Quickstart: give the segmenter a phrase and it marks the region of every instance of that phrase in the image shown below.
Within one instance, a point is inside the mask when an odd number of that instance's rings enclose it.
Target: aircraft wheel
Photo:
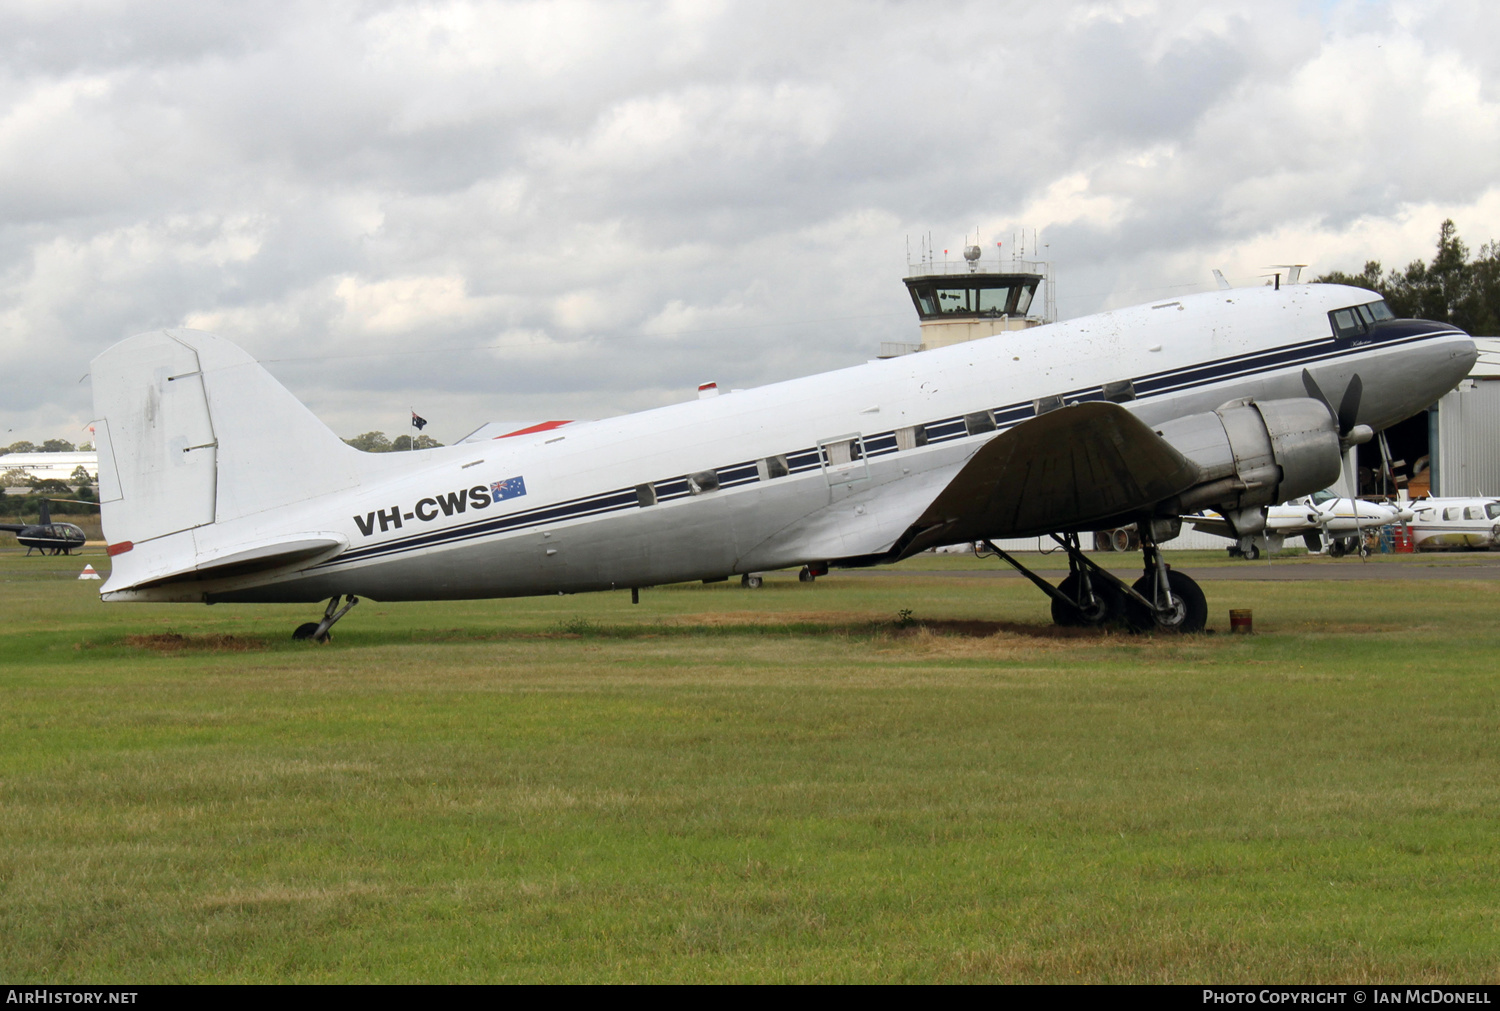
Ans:
[[[1243,557],[1248,560],[1257,560],[1260,556],[1260,550],[1258,546],[1252,543],[1242,553]]]
[[[1051,604],[1052,617],[1055,624],[1066,627],[1098,627],[1116,620],[1120,615],[1124,598],[1115,587],[1100,580],[1094,580],[1094,604],[1086,609],[1080,609],[1065,601],[1053,598]],[[1080,591],[1080,578],[1075,574],[1071,574],[1058,585],[1061,592],[1076,598]]]
[[[1321,551],[1323,546],[1321,535],[1314,533],[1305,533],[1303,536],[1304,543],[1307,549],[1311,553],[1315,553]]]
[[[1338,558],[1342,557],[1345,553],[1345,545],[1342,538],[1333,538],[1330,543],[1328,549],[1328,553],[1331,557]]]
[[[1159,631],[1177,633],[1198,633],[1205,628],[1207,617],[1207,605],[1205,596],[1196,582],[1187,576],[1175,571],[1168,571],[1168,579],[1175,605],[1168,614],[1159,614],[1127,596],[1124,601],[1124,612],[1126,620],[1132,630],[1139,632]],[[1133,584],[1133,590],[1150,600],[1154,593],[1154,579],[1150,576],[1144,576]]]
[[[805,566],[800,571],[798,577],[800,582],[813,582],[816,578],[811,571],[809,567]]]
[[[744,574],[741,580],[742,586],[752,589],[756,589],[761,587],[763,580],[760,575]]]
[[[292,636],[293,640],[312,640],[316,634],[320,624],[316,622],[308,622],[297,627]],[[317,641],[326,642],[330,641],[331,637],[331,633],[326,633]]]

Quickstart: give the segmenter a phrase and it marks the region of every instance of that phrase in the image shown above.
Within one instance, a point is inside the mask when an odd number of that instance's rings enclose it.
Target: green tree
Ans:
[[[361,451],[379,453],[390,452],[392,448],[391,442],[384,432],[377,431],[370,431],[353,438],[342,440],[347,444]]]
[[[0,454],[23,453],[34,453],[38,451],[37,447],[30,442],[22,440],[12,444],[0,450]]]
[[[391,452],[404,452],[414,449],[421,450],[441,447],[443,444],[425,435],[418,435],[414,442],[409,435],[401,435],[392,440],[382,432],[376,431],[364,433],[354,438],[343,440],[346,444],[366,452],[382,453]]]
[[[44,442],[41,448],[42,452],[56,453],[57,452],[72,452],[76,451],[73,443],[60,439],[49,439]]]
[[[421,450],[441,447],[443,444],[425,435],[419,435],[413,440],[409,435],[400,435],[392,443],[392,451],[402,452],[412,450]]]
[[[1316,277],[1317,282],[1349,284],[1379,291],[1397,317],[1446,321],[1474,335],[1494,335],[1500,332],[1500,245],[1492,241],[1482,246],[1477,257],[1471,260],[1469,248],[1458,235],[1454,222],[1449,218],[1440,226],[1436,251],[1431,263],[1414,260],[1402,271],[1392,270],[1383,276],[1380,261],[1367,261],[1361,273],[1353,275],[1336,271]]]
[[[70,480],[85,485],[92,485],[93,479],[82,465],[78,465],[70,475]]]

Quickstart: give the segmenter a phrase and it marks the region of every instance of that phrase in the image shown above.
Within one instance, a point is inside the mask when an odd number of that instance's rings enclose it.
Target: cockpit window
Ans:
[[[1320,505],[1326,502],[1334,500],[1338,497],[1335,493],[1326,489],[1315,493],[1311,497],[1314,505]]]
[[[1396,318],[1382,299],[1371,303],[1335,310],[1329,313],[1334,333],[1337,337],[1346,339],[1364,335],[1376,324],[1382,321]]]
[[[1500,503],[1487,503],[1485,507],[1486,512],[1489,519],[1495,519],[1500,518]]]

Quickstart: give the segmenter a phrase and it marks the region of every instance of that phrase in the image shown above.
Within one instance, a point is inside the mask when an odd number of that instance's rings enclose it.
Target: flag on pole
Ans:
[[[424,428],[427,423],[426,419],[421,417],[413,410],[411,413],[411,425],[420,432]]]

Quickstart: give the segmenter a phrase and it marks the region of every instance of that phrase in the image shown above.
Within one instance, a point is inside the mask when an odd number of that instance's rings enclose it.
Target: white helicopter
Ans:
[[[623,589],[804,566],[814,571],[892,562],[934,546],[1051,534],[1067,551],[1071,571],[1056,587],[998,548],[989,546],[1050,596],[1054,620],[1079,625],[1124,619],[1135,629],[1201,630],[1208,610],[1197,582],[1168,566],[1156,544],[1177,534],[1182,515],[1213,507],[1241,537],[1264,532],[1268,506],[1326,487],[1339,475],[1342,451],[1425,407],[1466,375],[1477,354],[1469,336],[1445,323],[1394,319],[1377,293],[1345,286],[1299,285],[1205,293],[1105,313],[606,420],[405,454],[364,454],[347,446],[243,351],[223,338],[183,329],[145,333],[111,346],[92,362],[103,525],[114,567],[100,594],[105,601],[246,602],[328,601],[322,617],[294,634],[318,640],[364,596],[386,601],[476,598]],[[1141,534],[1144,572],[1127,583],[1096,565],[1079,547],[1079,532],[1133,524]]]

